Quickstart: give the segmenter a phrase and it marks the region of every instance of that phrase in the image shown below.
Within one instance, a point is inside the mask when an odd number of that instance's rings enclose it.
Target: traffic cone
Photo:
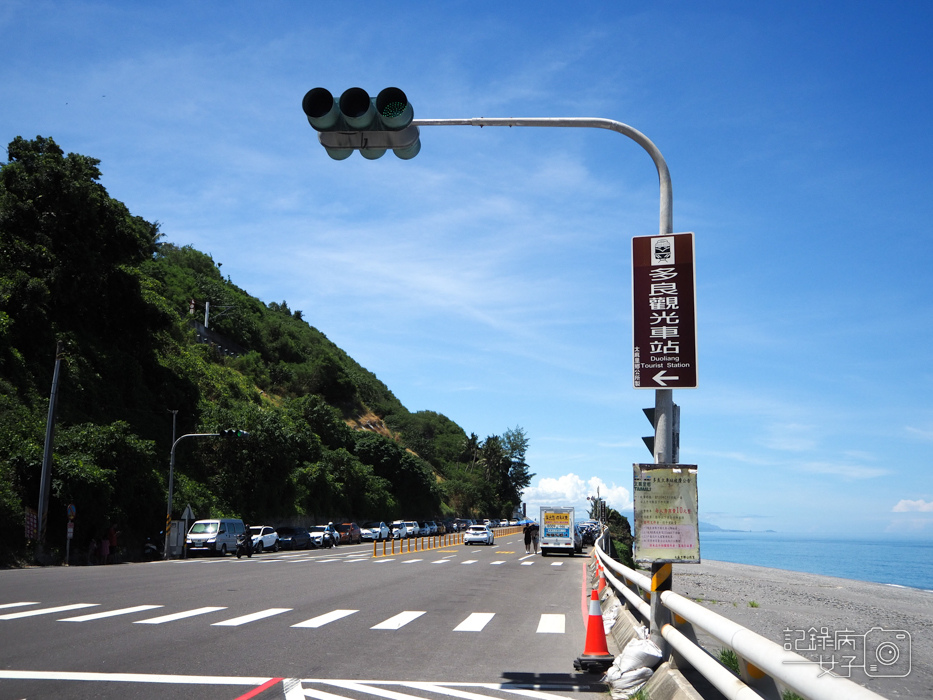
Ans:
[[[605,576],[604,569],[601,564],[598,569],[598,585],[596,591],[599,595],[601,595],[607,584]]]
[[[614,658],[608,650],[601,609],[596,589],[592,589],[589,610],[584,653],[574,661],[575,670],[593,673],[603,673],[612,665]]]

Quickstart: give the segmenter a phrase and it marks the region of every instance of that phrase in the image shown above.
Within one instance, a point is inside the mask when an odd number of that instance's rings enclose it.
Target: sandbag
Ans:
[[[636,638],[628,642],[622,652],[613,662],[613,667],[618,669],[622,674],[640,668],[653,668],[660,663],[662,655],[660,648],[649,639],[642,639]]]
[[[624,673],[617,679],[610,683],[610,692],[613,700],[627,700],[633,696],[650,678],[654,674],[651,668],[642,667]]]

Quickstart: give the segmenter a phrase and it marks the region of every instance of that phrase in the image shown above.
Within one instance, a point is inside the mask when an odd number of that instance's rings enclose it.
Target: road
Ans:
[[[374,558],[371,545],[342,546],[333,550],[268,553],[238,560],[233,557],[87,567],[34,568],[0,571],[0,698],[242,698],[271,679],[291,679],[288,700],[351,698],[355,700],[459,697],[468,700],[477,696],[518,699],[534,687],[534,696],[584,698],[602,690],[591,676],[573,674],[573,660],[582,653],[585,634],[582,606],[584,558],[526,556],[520,534],[497,538],[493,547],[461,545]]]

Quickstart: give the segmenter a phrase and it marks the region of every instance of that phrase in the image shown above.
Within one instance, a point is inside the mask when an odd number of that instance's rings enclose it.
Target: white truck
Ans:
[[[571,556],[582,551],[582,538],[579,534],[574,521],[574,507],[552,507],[542,506],[540,512],[540,536],[539,543],[542,556],[546,556],[552,553],[565,553]]]

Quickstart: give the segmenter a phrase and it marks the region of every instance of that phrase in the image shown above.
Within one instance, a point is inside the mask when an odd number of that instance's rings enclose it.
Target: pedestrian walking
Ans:
[[[531,525],[526,523],[523,530],[524,540],[526,554],[532,553],[531,552],[532,534]]]
[[[534,555],[538,553],[539,541],[539,526],[536,522],[530,526],[531,528],[531,532],[533,551]]]

